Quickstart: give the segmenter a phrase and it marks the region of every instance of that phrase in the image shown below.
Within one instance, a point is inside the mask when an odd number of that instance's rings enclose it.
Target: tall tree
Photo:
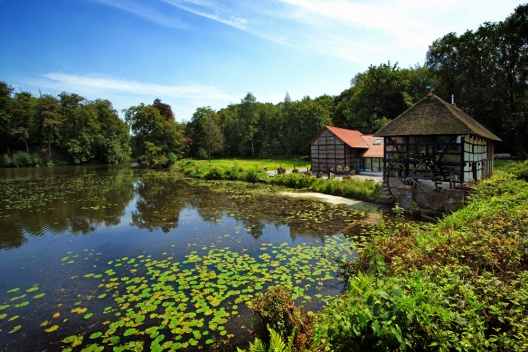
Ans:
[[[209,161],[213,153],[221,152],[224,147],[225,139],[222,131],[220,127],[220,118],[210,106],[197,108],[191,120],[186,127],[186,134],[191,138],[191,153],[196,156],[201,157],[207,157]]]
[[[12,118],[14,119],[11,132],[18,140],[24,143],[26,151],[29,155],[29,140],[34,137],[36,131],[35,124],[36,107],[37,103],[36,99],[32,95],[31,93],[23,91],[15,94],[13,112]]]
[[[6,151],[9,155],[10,151],[10,143],[12,143],[11,125],[13,122],[12,109],[13,103],[13,99],[12,95],[14,91],[13,87],[2,81],[0,81],[0,145],[6,148]]]
[[[38,102],[37,115],[42,135],[47,142],[48,150],[48,159],[52,157],[51,143],[56,139],[60,126],[62,122],[62,118],[59,101],[56,97],[48,94],[44,94],[39,97]]]
[[[242,149],[240,154],[246,154],[245,150],[249,149],[251,157],[255,156],[254,138],[257,131],[258,121],[258,117],[256,103],[256,97],[252,93],[248,92],[245,97],[241,101],[240,108],[238,111],[238,116],[239,120],[242,125],[243,131],[242,140],[240,146]]]
[[[117,112],[113,107],[111,101],[100,99],[91,102],[97,113],[97,117],[100,128],[98,135],[96,147],[96,159],[102,162],[109,163],[120,163],[129,160],[131,153],[129,128],[124,121],[120,119]]]
[[[133,106],[128,109],[124,110],[126,123],[131,127],[134,140],[135,154],[141,164],[147,167],[154,168],[169,166],[184,154],[186,145],[186,141],[183,134],[183,127],[175,122],[174,120],[168,119],[161,115],[159,110],[152,106],[148,106],[143,104],[137,106]]]

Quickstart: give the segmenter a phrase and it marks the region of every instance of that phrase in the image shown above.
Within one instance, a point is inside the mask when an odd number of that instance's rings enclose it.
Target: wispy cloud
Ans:
[[[214,1],[200,0],[160,0],[166,3],[185,11],[203,17],[240,29],[245,30],[248,22],[247,19],[228,13],[231,12],[237,12],[231,7],[226,5],[228,3],[218,3]]]
[[[160,96],[176,98],[195,99],[204,99],[221,100],[228,99],[231,97],[223,92],[220,87],[216,86],[196,85],[192,84],[188,85],[164,85],[145,83],[106,77],[102,77],[95,75],[82,76],[78,75],[61,73],[49,73],[41,75],[44,79],[37,82],[49,88],[60,89],[65,87],[77,92],[90,92],[94,91],[99,92],[114,92],[126,94],[134,94],[152,96]]]
[[[172,16],[163,11],[152,6],[156,2],[152,1],[147,2],[132,0],[91,0],[92,1],[104,5],[116,8],[133,14],[152,22],[165,27],[181,29],[186,27],[187,25],[176,16]]]
[[[221,108],[233,101],[237,101],[237,98],[223,91],[222,87],[214,85],[189,84],[185,85],[165,85],[148,83],[94,75],[81,75],[52,72],[41,75],[39,78],[23,80],[24,84],[30,85],[36,89],[51,90],[56,94],[64,91],[72,93],[76,93],[89,99],[103,98],[112,101],[118,111],[140,103],[149,103],[158,98],[165,102],[172,104],[173,110],[179,119],[189,119],[198,106],[210,105],[216,108]]]

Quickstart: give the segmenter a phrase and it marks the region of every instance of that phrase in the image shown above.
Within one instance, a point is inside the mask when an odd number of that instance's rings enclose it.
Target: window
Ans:
[[[383,140],[384,139],[376,139],[376,142],[375,140],[374,145],[378,145],[382,144]]]

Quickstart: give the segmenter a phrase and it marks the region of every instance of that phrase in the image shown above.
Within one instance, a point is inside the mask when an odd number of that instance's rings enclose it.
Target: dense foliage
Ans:
[[[308,143],[323,126],[328,125],[359,130],[364,133],[373,133],[427,95],[431,91],[449,102],[453,97],[457,105],[505,141],[495,149],[523,157],[528,156],[528,139],[524,138],[528,131],[528,5],[520,5],[503,21],[496,23],[484,23],[476,31],[469,30],[463,34],[449,33],[433,42],[429,48],[424,65],[406,68],[391,63],[372,65],[365,71],[352,78],[350,87],[336,97],[325,95],[293,101],[287,92],[283,101],[277,104],[259,102],[253,94],[247,93],[240,102],[215,111],[209,107],[198,107],[189,122],[182,124],[176,122],[170,106],[156,99],[152,105],[141,104],[125,110],[125,116],[134,136],[131,146],[138,161],[148,167],[168,166],[183,155],[201,159],[209,159],[213,156],[236,157],[261,157],[301,155],[309,155]],[[0,82],[0,147],[6,151],[8,158],[13,157],[9,147],[28,154],[45,149],[50,160],[53,147],[73,163],[96,161],[113,163],[127,159],[130,155],[129,130],[118,117],[110,102],[106,100],[89,101],[76,94],[62,93],[57,97],[46,94],[36,97],[25,91],[14,93],[14,89],[5,82]]]
[[[13,93],[14,89],[5,83],[0,81],[0,142],[6,153],[2,159],[2,166],[31,166],[47,164],[56,159],[51,156],[58,152],[67,162],[76,164],[89,162],[118,163],[129,159],[131,150],[129,130],[109,101],[100,99],[89,101],[76,94],[62,93],[57,97],[46,94],[36,97],[28,92]],[[16,153],[12,154],[10,148],[18,149]]]
[[[400,218],[377,225],[366,226],[363,232],[352,239],[360,257],[352,262],[341,262],[341,268],[348,278],[348,289],[342,296],[330,299],[323,312],[316,315],[313,330],[311,350],[358,351],[416,351],[524,351],[528,349],[528,185],[525,179],[528,162],[524,162],[476,185],[467,206],[447,217],[435,225],[413,226]]]

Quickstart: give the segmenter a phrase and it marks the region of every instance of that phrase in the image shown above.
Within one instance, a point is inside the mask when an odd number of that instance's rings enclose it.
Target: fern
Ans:
[[[269,352],[281,352],[286,351],[286,344],[282,339],[281,335],[272,329],[268,327],[268,329],[270,333],[270,345],[268,351]]]
[[[256,338],[254,342],[250,342],[249,351],[243,350],[237,347],[237,352],[291,352],[293,347],[293,342],[295,334],[295,328],[288,340],[288,346],[284,341],[279,333],[272,329],[268,325],[268,329],[270,333],[270,343],[269,348],[266,348],[266,344],[260,339]]]

